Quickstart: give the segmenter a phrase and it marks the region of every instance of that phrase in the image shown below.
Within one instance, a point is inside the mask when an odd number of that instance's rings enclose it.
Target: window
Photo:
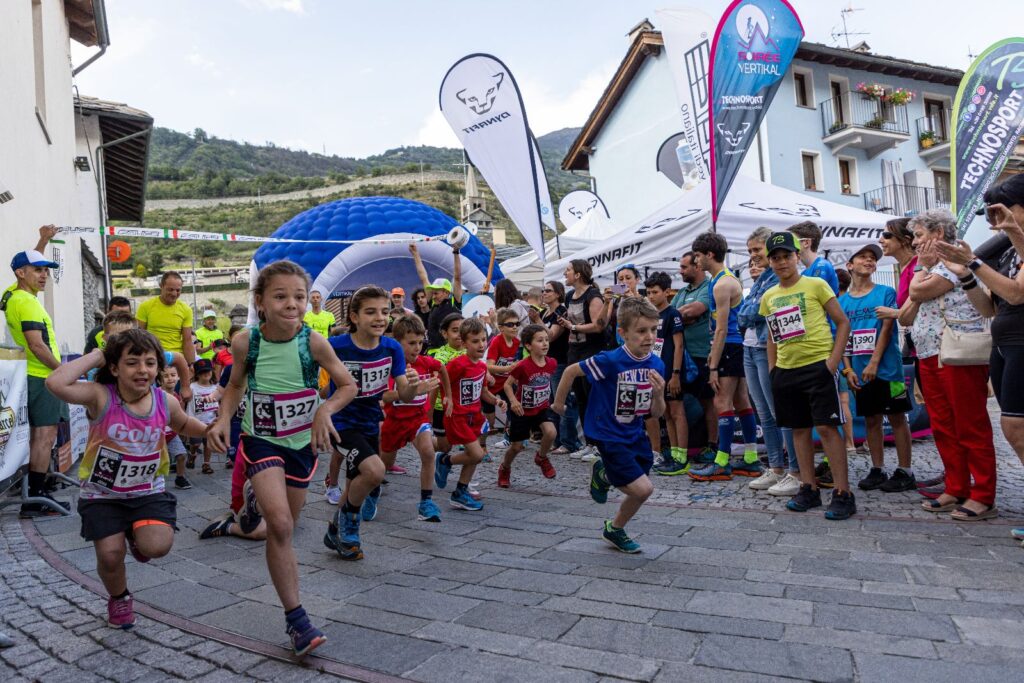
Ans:
[[[830,80],[830,90],[831,104],[833,112],[833,122],[841,124],[846,123],[843,83],[835,80]]]
[[[843,195],[855,195],[859,194],[859,184],[858,180],[856,160],[848,157],[840,157],[838,160],[838,165],[840,181],[840,190]]]
[[[926,130],[933,132],[938,141],[948,141],[949,137],[947,132],[948,124],[947,110],[949,106],[946,101],[928,98],[923,100],[926,120]]]
[[[820,154],[813,152],[802,152],[801,156],[804,184],[805,190],[814,191],[823,191],[823,186],[821,179]]]
[[[793,67],[793,73],[795,100],[797,106],[810,108],[814,108],[813,86],[812,75],[810,71]]]
[[[936,202],[941,205],[948,205],[951,201],[951,189],[950,172],[946,171],[934,171],[933,173]]]

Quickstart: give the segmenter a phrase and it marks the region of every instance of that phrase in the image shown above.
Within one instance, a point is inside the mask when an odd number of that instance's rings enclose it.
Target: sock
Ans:
[[[732,439],[734,430],[734,422],[735,418],[732,410],[720,413],[718,421],[718,450],[715,459],[715,463],[723,467],[728,464],[730,456]]]
[[[370,496],[375,498],[379,498],[381,494],[381,487],[382,486],[378,485],[370,492]]]
[[[111,598],[115,600],[122,600],[126,598],[130,595],[129,590],[126,588],[121,594],[117,595],[112,595]]]
[[[913,471],[911,467],[900,467],[897,469],[900,469],[904,471],[908,476],[913,477]]]
[[[420,501],[428,500],[432,498],[432,489],[426,489],[420,491]]]
[[[441,459],[442,464],[449,466],[452,466],[451,453],[445,453]]]
[[[300,604],[299,606],[285,613],[287,623],[292,626],[296,626],[304,621],[308,619],[307,614]]]
[[[353,506],[347,499],[341,508],[343,514],[354,514],[359,513],[361,507]]]
[[[758,460],[756,440],[757,429],[755,412],[751,407],[738,412],[737,415],[739,419],[745,444],[744,453],[744,459],[745,463],[749,464]]]
[[[456,484],[456,492],[468,492],[468,484],[460,482]]]
[[[672,459],[681,464],[685,464],[687,461],[687,452],[685,448],[679,447],[671,447],[671,455]]]
[[[29,471],[28,475],[29,487],[29,495],[34,497],[42,494],[44,490],[46,477],[46,472],[41,472]]]
[[[607,523],[607,528],[612,531],[621,531],[624,527],[620,528],[613,525],[610,519]]]

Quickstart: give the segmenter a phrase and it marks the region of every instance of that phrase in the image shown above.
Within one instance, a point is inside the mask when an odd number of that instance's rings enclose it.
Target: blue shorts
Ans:
[[[602,459],[608,481],[614,486],[618,487],[627,485],[648,474],[653,464],[653,455],[648,437],[644,434],[632,443],[606,442],[597,442],[597,447]]]
[[[250,478],[259,472],[270,467],[283,467],[287,485],[296,488],[308,488],[317,466],[317,456],[309,445],[297,450],[274,444],[258,437],[242,434],[241,439],[241,453],[246,469],[246,477]]]

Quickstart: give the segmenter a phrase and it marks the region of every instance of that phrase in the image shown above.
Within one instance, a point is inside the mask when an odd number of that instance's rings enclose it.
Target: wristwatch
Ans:
[[[570,330],[572,333],[576,333],[576,327],[578,327],[574,324],[572,325],[571,326]]]
[[[981,260],[976,257],[966,264],[968,269],[973,272],[976,272],[983,264]]]
[[[675,375],[681,374],[681,370],[677,368],[678,369],[673,369],[672,374]]]
[[[709,367],[708,370],[710,372],[718,372],[719,370],[719,368],[715,367],[713,368]]]

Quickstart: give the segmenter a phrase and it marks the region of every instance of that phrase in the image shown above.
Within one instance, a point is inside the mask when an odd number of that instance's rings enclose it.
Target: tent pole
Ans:
[[[557,226],[555,230],[556,251],[558,259],[562,258],[560,247],[559,235],[558,237]]]
[[[490,256],[487,274],[483,288],[480,293],[485,294],[488,292],[493,274],[493,272],[496,256],[496,252],[493,246],[490,249]]]

